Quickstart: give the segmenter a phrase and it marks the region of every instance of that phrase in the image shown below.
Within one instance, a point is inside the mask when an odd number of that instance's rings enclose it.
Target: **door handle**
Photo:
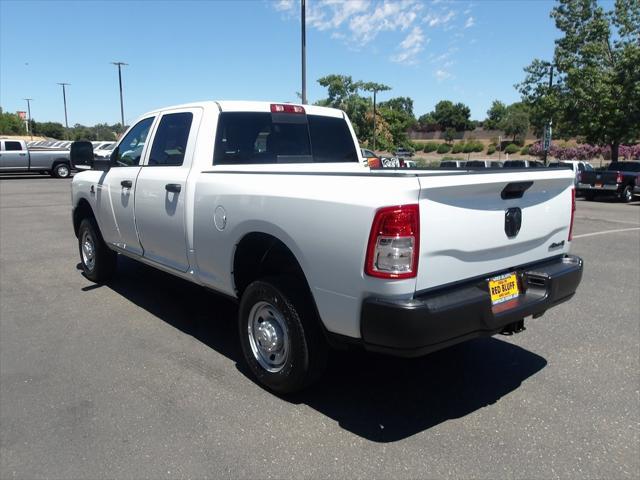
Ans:
[[[122,180],[120,183],[123,188],[132,188],[132,181],[130,180]]]
[[[20,153],[19,156],[24,156],[27,154],[23,153]]]
[[[177,193],[181,191],[181,185],[179,184],[172,183],[164,185],[167,192],[172,192]]]

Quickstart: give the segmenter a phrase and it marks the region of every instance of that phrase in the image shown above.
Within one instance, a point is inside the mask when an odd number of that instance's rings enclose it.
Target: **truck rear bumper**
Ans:
[[[474,281],[437,292],[429,293],[407,300],[368,298],[363,301],[361,320],[361,330],[362,340],[366,349],[406,357],[417,357],[475,337],[490,336],[500,332],[506,326],[531,315],[540,315],[550,308],[572,298],[582,278],[583,260],[576,256],[565,256],[521,268],[512,269],[517,272],[521,294],[516,298],[492,307],[487,280]]]
[[[577,190],[581,192],[590,192],[604,194],[616,194],[620,192],[620,186],[617,184],[602,184],[601,186],[597,186],[590,184],[582,183],[578,183]]]

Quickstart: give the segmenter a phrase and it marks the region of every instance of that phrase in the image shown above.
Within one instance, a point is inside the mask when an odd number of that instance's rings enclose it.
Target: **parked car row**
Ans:
[[[71,168],[69,154],[69,150],[57,149],[47,149],[41,148],[32,149],[28,148],[26,142],[22,140],[14,140],[4,139],[0,141],[0,173],[14,173],[29,172],[48,173],[57,178],[66,178],[70,176],[71,172]]]
[[[640,172],[640,161],[624,161],[622,162],[611,162],[605,171],[586,170],[579,173],[577,184],[577,191],[585,196],[586,200],[591,201],[598,195],[617,197],[620,201],[627,202],[632,201],[634,195],[640,194],[638,187]]]

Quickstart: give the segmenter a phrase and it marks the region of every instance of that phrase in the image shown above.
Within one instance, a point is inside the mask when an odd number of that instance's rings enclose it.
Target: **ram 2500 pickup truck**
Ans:
[[[640,161],[622,161],[620,162],[611,162],[608,166],[606,170],[594,170],[581,172],[578,177],[578,192],[584,195],[586,200],[593,200],[596,195],[614,196],[623,202],[631,202],[634,194],[635,180],[640,174]]]
[[[73,225],[84,275],[94,282],[105,282],[114,271],[119,253],[239,300],[238,323],[243,356],[257,381],[272,391],[285,394],[307,386],[321,373],[330,347],[359,345],[369,350],[408,357],[419,356],[475,337],[522,331],[524,317],[535,316],[572,297],[582,277],[582,259],[569,255],[575,204],[572,172],[564,169],[443,171],[369,169],[364,167],[353,128],[343,111],[315,106],[256,102],[211,101],[161,109],[142,116],[121,139],[110,158],[95,158],[88,141],[72,144],[72,162],[92,167],[75,175],[72,183]]]
[[[0,139],[0,173],[29,172],[33,172],[50,173],[52,177],[61,178],[65,178],[69,177],[71,173],[69,151],[52,149],[50,150],[29,150],[25,142],[21,140]]]

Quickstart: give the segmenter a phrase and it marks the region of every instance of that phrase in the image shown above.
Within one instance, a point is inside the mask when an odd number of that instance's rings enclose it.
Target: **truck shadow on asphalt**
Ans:
[[[337,422],[342,428],[371,441],[384,443],[401,440],[451,419],[460,418],[499,401],[502,397],[517,389],[524,381],[544,368],[547,363],[544,358],[520,347],[494,337],[474,340],[416,359],[402,359],[358,351],[333,353],[326,373],[319,383],[308,390],[283,399],[294,404],[305,404]],[[235,362],[239,371],[250,378],[242,358],[236,326],[237,305],[231,300],[132,260],[120,256],[117,275],[107,286],[163,321],[196,339]]]

